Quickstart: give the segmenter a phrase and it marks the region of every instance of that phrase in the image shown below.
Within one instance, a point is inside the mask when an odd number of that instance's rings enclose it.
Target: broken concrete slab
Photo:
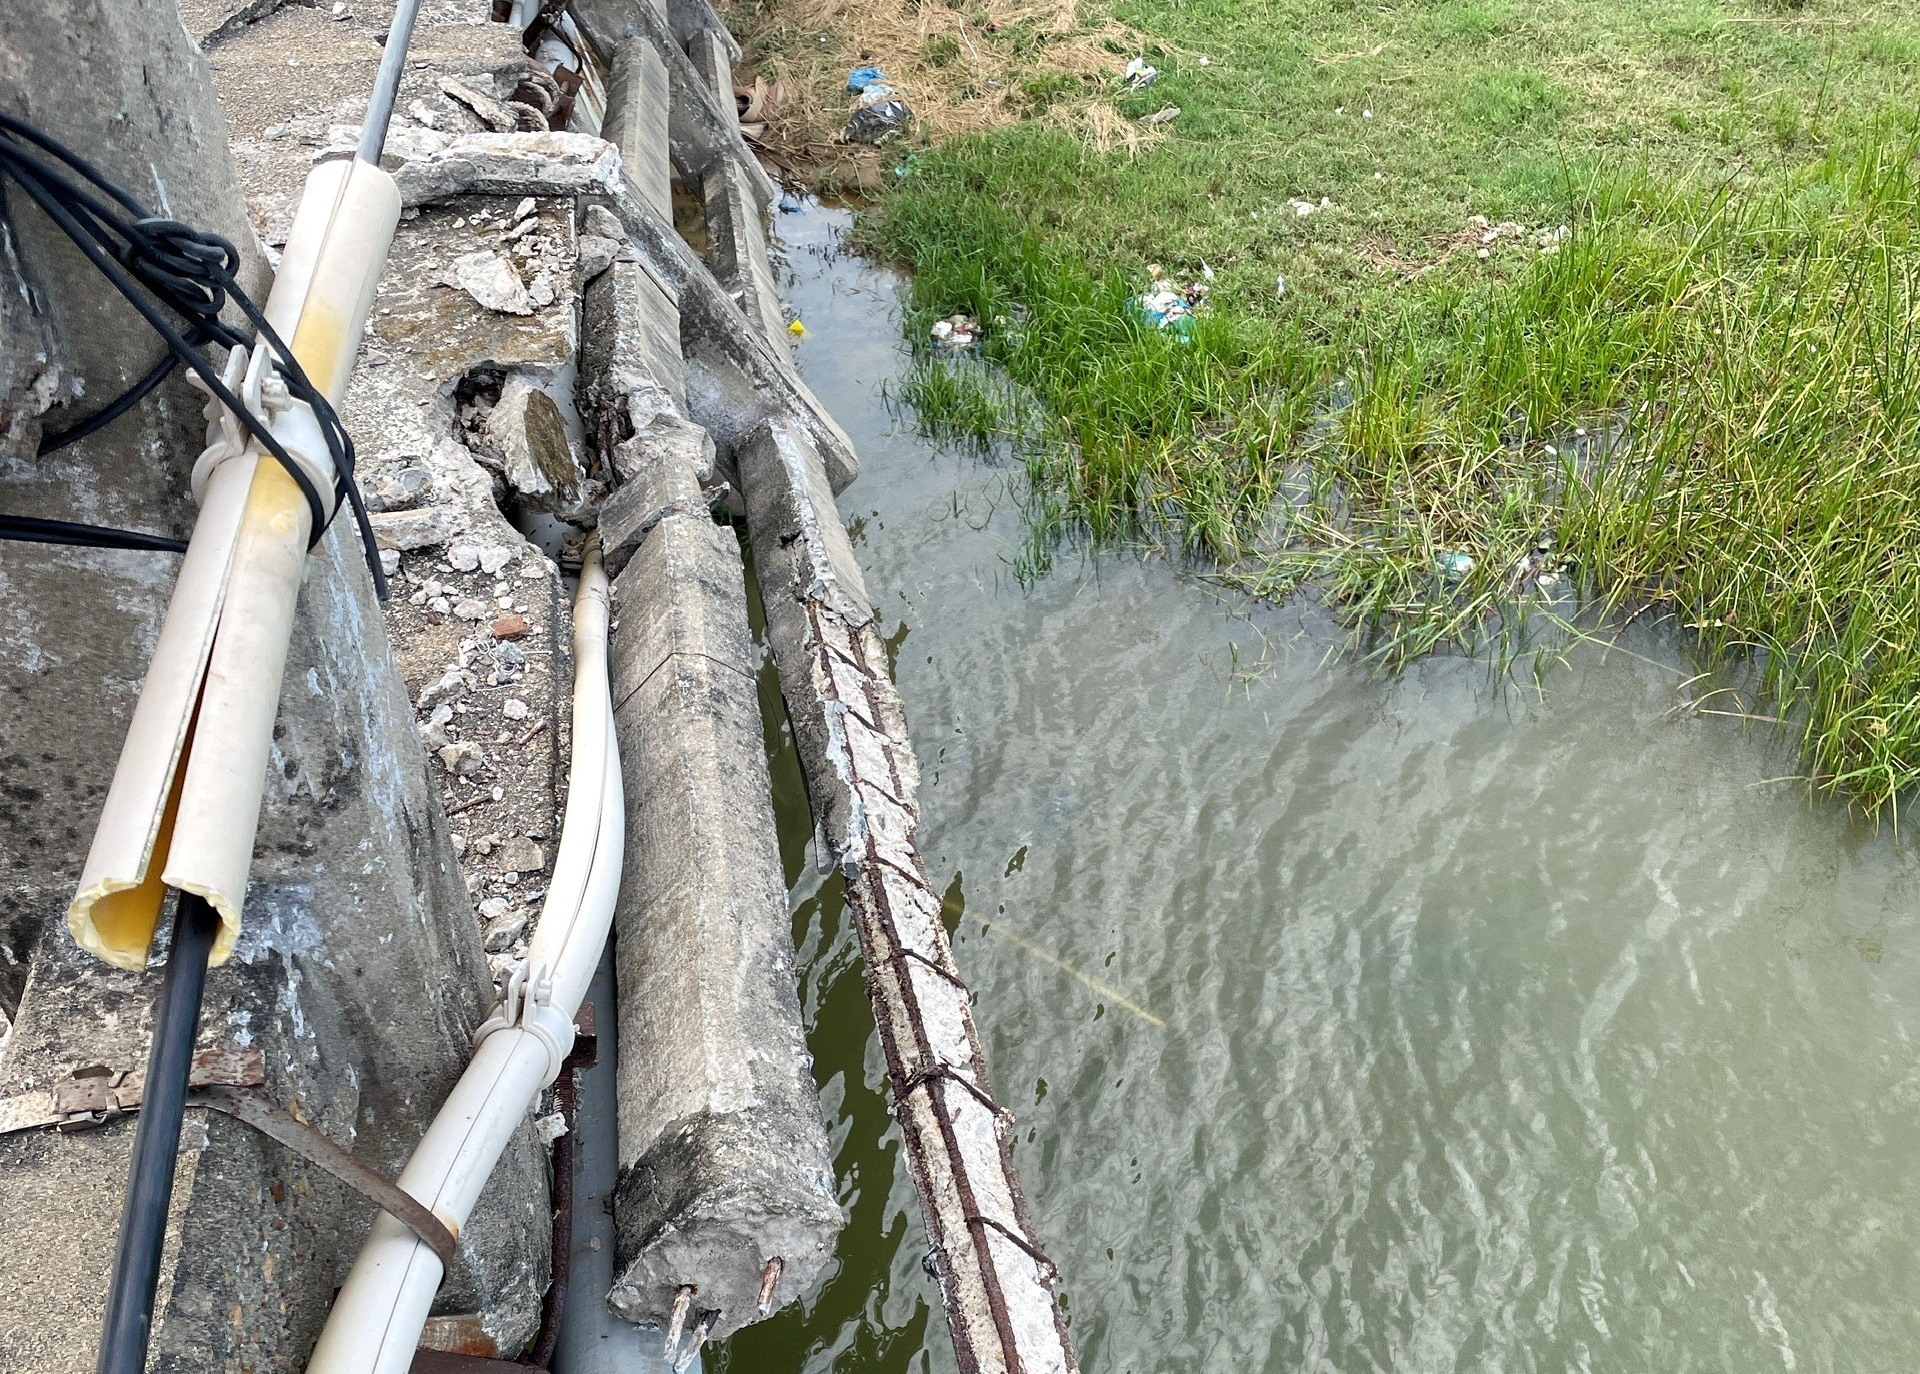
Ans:
[[[771,415],[792,415],[804,425],[838,491],[857,474],[857,460],[850,440],[796,374],[789,359],[757,329],[667,220],[628,190],[617,150],[606,141],[580,134],[488,135],[463,137],[444,150],[404,165],[395,175],[407,204],[424,204],[462,190],[494,195],[573,194],[600,198],[618,218],[660,291],[677,300],[681,313],[681,348],[703,368],[702,385],[687,392],[697,419],[727,448]]]
[[[669,127],[671,155],[684,180],[696,185],[709,167],[722,158],[738,161],[749,170],[755,197],[763,206],[773,203],[778,191],[741,134],[732,92],[716,93],[694,65],[661,8],[634,0],[574,0],[570,10],[602,62],[610,69],[623,43],[637,37],[651,43],[667,68],[670,94]]]
[[[617,1266],[610,1307],[629,1320],[665,1325],[681,1285],[697,1285],[701,1308],[720,1311],[716,1337],[756,1319],[758,1291],[769,1261],[783,1261],[778,1300],[807,1289],[828,1257],[841,1220],[793,983],[792,952],[737,541],[706,514],[689,472],[664,472],[652,499],[682,502],[648,527],[615,584],[620,616],[612,660],[618,737],[628,777],[628,862],[617,919],[621,1031],[619,1118],[621,1177],[616,1194]]]
[[[736,166],[722,165],[708,171],[703,188],[708,236],[707,259],[717,278],[767,340],[784,353],[789,349],[786,321],[781,309],[767,249],[764,225]]]
[[[679,413],[685,406],[684,366],[679,348],[680,322],[677,304],[642,263],[618,260],[586,286],[583,306],[585,342],[582,352],[582,397],[587,410],[604,426],[617,411],[636,427],[653,413]]]
[[[601,510],[599,522],[603,558],[610,574],[617,576],[659,522],[676,514],[708,519],[711,503],[701,478],[712,473],[712,443],[700,427],[662,414],[648,428],[617,446],[614,465],[622,480]]]
[[[525,374],[514,374],[504,382],[499,397],[485,419],[485,432],[508,485],[537,508],[578,519],[589,512],[582,507],[591,495],[585,470],[570,441],[564,415],[552,397]]]
[[[739,60],[741,50],[737,41],[707,0],[667,0],[668,18],[676,38],[692,52],[696,42],[701,35],[710,35],[720,44],[730,67]],[[729,87],[725,94],[732,94]]]
[[[941,921],[941,903],[917,847],[917,768],[886,652],[818,459],[799,433],[771,424],[741,448],[740,468],[771,644],[816,819],[821,863],[841,870],[858,931],[895,1107],[960,1368],[989,1372],[1078,1370],[1077,1359],[1007,1146],[1010,1117],[996,1105],[970,1006]]]

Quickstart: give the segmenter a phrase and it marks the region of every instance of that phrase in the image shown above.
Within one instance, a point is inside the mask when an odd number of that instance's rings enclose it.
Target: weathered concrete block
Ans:
[[[725,157],[742,161],[752,179],[755,197],[764,205],[775,199],[776,189],[741,135],[732,94],[715,92],[694,65],[673,29],[662,6],[651,0],[575,0],[569,9],[604,63],[611,65],[623,43],[638,36],[651,43],[667,66],[670,87],[669,140],[672,159],[686,181],[695,185],[716,159]]]
[[[704,34],[719,45],[730,66],[739,60],[741,51],[737,41],[715,12],[708,0],[669,0],[668,7],[669,22],[675,35],[700,65],[696,45]]]
[[[685,377],[680,345],[681,321],[675,300],[640,262],[618,261],[587,285],[584,298],[584,342],[581,353],[583,391],[590,410],[604,415],[609,409],[625,409],[628,422],[638,427],[649,412],[680,413],[685,405]]]
[[[611,575],[617,576],[649,533],[663,520],[673,516],[687,516],[698,520],[708,517],[709,499],[700,482],[701,458],[705,459],[705,471],[711,474],[713,447],[703,428],[662,415],[647,429],[618,445],[614,464],[623,481],[604,504],[599,517],[603,562]]]
[[[710,169],[702,183],[708,233],[708,261],[715,275],[768,340],[784,353],[790,346],[767,248],[766,233],[759,209],[751,199],[744,178],[734,164],[724,164]]]
[[[668,152],[669,90],[667,68],[652,44],[643,38],[630,38],[619,44],[608,78],[606,113],[600,133],[620,150],[623,169],[635,193],[669,219],[673,218],[671,170]]]
[[[628,860],[617,924],[621,1013],[620,1092],[621,1181],[616,1200],[619,1276],[609,1303],[631,1321],[665,1323],[681,1284],[698,1285],[698,1307],[719,1309],[718,1336],[752,1321],[764,1268],[775,1257],[785,1261],[777,1303],[807,1289],[830,1253],[841,1220],[795,992],[784,882],[777,849],[740,558],[733,534],[700,515],[674,514],[653,526],[615,583],[619,618],[613,664],[618,736],[630,779]]]

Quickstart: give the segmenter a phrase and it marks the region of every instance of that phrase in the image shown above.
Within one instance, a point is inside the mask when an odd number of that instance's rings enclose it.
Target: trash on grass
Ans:
[[[913,121],[913,112],[903,100],[889,99],[883,103],[859,108],[854,111],[842,134],[843,141],[855,143],[879,144],[906,131]]]
[[[976,318],[964,313],[956,313],[935,322],[930,329],[930,337],[935,345],[947,351],[958,352],[971,348],[984,332]]]
[[[1135,297],[1132,304],[1137,315],[1145,322],[1157,328],[1184,338],[1191,332],[1195,315],[1205,308],[1210,294],[1210,286],[1204,281],[1195,281],[1183,289],[1176,286],[1160,265],[1149,265],[1150,282],[1147,289]]]
[[[875,66],[863,66],[852,69],[847,78],[846,89],[851,92],[862,92],[872,85],[882,82],[885,74],[882,68]]]
[[[1470,554],[1459,551],[1441,551],[1436,555],[1435,562],[1436,569],[1449,580],[1460,580],[1471,574],[1476,565],[1476,561]]]
[[[1129,90],[1141,90],[1151,85],[1157,80],[1159,74],[1158,69],[1147,63],[1142,57],[1136,57],[1129,60],[1122,79],[1122,84]]]
[[[1167,124],[1178,118],[1182,112],[1181,107],[1175,106],[1168,106],[1142,117],[1140,123],[1150,125],[1158,125]]]

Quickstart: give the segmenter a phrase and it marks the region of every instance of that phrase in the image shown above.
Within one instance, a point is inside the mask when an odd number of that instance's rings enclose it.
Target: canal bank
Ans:
[[[1436,657],[1393,677],[1367,675],[1311,612],[1227,600],[1161,561],[1067,559],[1030,590],[1012,572],[1022,536],[1013,469],[933,451],[880,393],[905,371],[893,279],[835,249],[842,216],[813,210],[779,219],[793,274],[782,293],[807,326],[799,367],[864,455],[863,477],[841,500],[889,645],[922,765],[923,847],[971,982],[1000,1098],[1019,1114],[1015,1153],[1089,1370],[1904,1369],[1920,1344],[1909,1302],[1920,1201],[1904,1147],[1920,1117],[1910,1008],[1920,1003],[1914,864],[1905,844],[1804,795],[1788,747],[1762,727],[1686,710],[1689,667],[1657,629],[1577,652],[1538,695],[1491,688],[1484,664]],[[809,821],[791,750],[776,748],[774,766],[807,1019],[850,1223],[823,1289],[720,1352],[718,1369],[901,1370],[952,1367],[885,1093],[853,935],[835,881],[820,886],[802,862]]]

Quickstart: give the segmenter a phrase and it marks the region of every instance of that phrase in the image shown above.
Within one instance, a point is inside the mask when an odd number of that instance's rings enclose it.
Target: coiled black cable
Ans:
[[[66,429],[44,437],[39,452],[50,453],[99,430],[134,407],[182,364],[191,369],[299,486],[311,513],[312,544],[323,538],[329,519],[322,494],[270,430],[229,390],[201,350],[209,344],[248,350],[255,341],[221,315],[231,303],[266,342],[291,395],[311,407],[322,429],[336,472],[334,498],[352,509],[378,596],[384,601],[388,591],[370,521],[354,477],[354,445],[331,405],[235,278],[242,261],[234,245],[222,236],[156,215],[77,154],[19,118],[0,112],[0,214],[5,214],[4,187],[9,179],[74,243],[167,345],[168,354],[115,400]],[[37,522],[21,517],[0,517],[0,537],[117,548],[155,547],[156,536],[64,522]],[[35,524],[60,526],[59,537],[33,532]]]

